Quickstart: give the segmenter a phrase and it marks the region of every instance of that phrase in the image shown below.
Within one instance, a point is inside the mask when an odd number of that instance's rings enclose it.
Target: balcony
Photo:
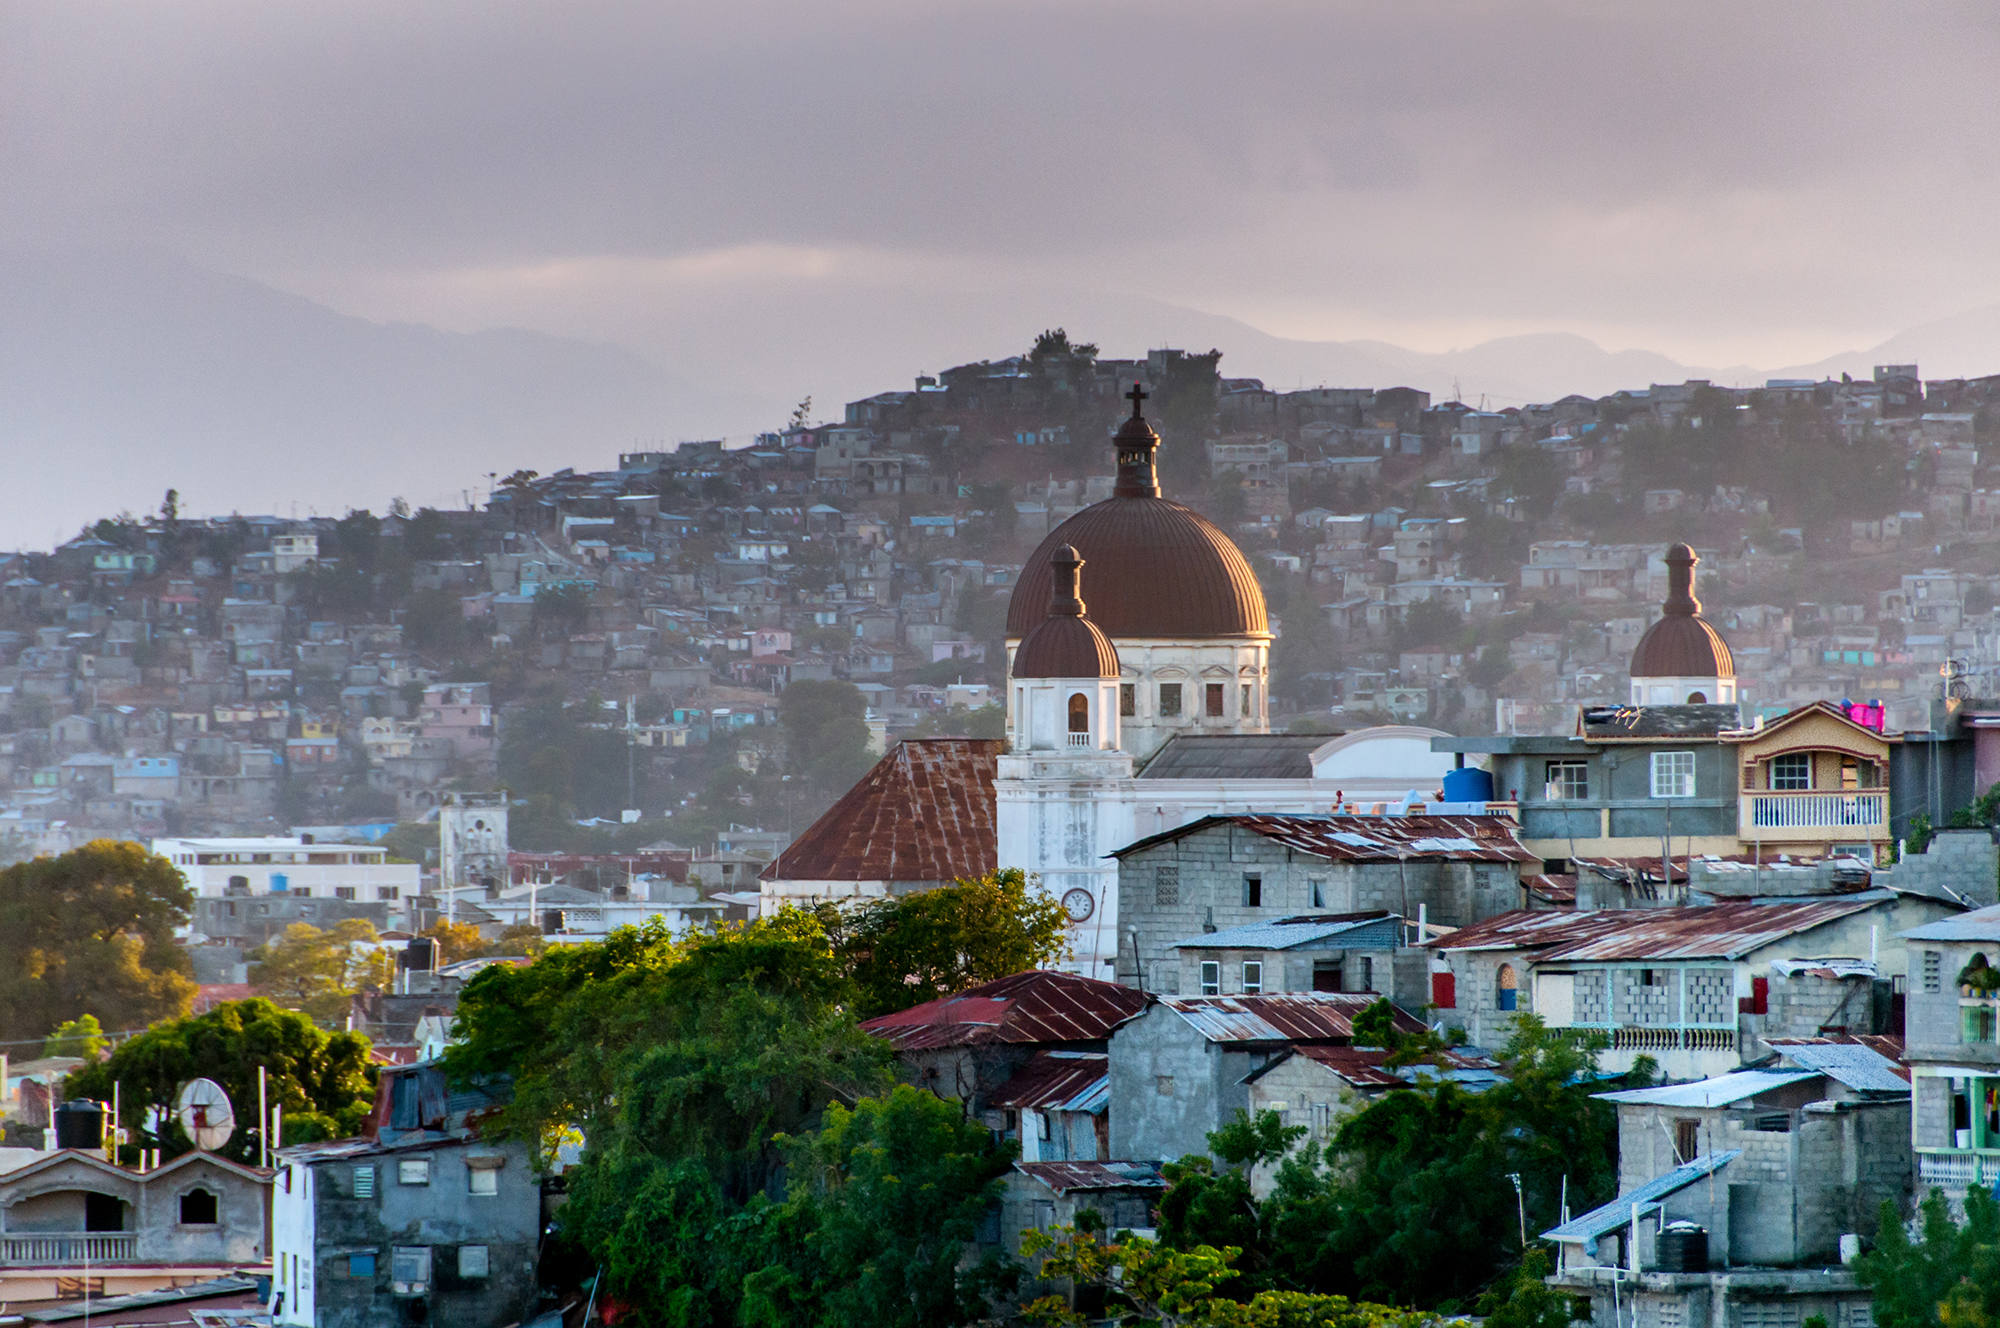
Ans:
[[[1918,1148],[1917,1152],[1919,1192],[1926,1192],[1931,1187],[1939,1187],[1949,1191],[1962,1191],[1976,1185],[1992,1186],[2000,1182],[2000,1150],[1955,1150]]]
[[[1821,839],[1887,839],[1887,791],[1878,789],[1840,792],[1755,792],[1742,795],[1741,838],[1758,838],[1761,831],[1777,832],[1763,837],[1775,840]]]
[[[0,1265],[15,1267],[25,1266],[71,1268],[83,1265],[133,1262],[136,1257],[136,1233],[35,1233],[0,1235]]]

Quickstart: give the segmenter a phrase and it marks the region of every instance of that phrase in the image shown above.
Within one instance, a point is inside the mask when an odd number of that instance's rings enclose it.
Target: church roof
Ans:
[[[1675,543],[1668,552],[1669,595],[1663,606],[1663,617],[1643,634],[1631,658],[1630,676],[1634,678],[1734,678],[1733,657],[1718,631],[1700,615],[1701,604],[1693,593],[1693,570],[1699,559],[1689,545]]]
[[[1312,754],[1330,740],[1327,734],[1178,734],[1171,737],[1147,762],[1137,777],[1148,779],[1313,779]]]
[[[1100,629],[1089,620],[1081,593],[1081,570],[1085,561],[1068,543],[1058,546],[1047,561],[1053,583],[1047,616],[1027,634],[1016,651],[1011,673],[1015,678],[1099,679],[1120,677],[1118,654]]]
[[[902,740],[761,873],[762,880],[837,880],[934,883],[977,877],[997,868],[994,779],[1006,742],[995,739],[935,738]]]

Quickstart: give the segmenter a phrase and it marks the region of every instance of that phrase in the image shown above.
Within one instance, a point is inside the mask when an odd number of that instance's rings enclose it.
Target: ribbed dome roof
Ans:
[[[1120,668],[1116,651],[1100,630],[1086,616],[1086,606],[1081,596],[1081,570],[1085,562],[1074,547],[1063,543],[1043,565],[1049,570],[1053,593],[1047,607],[1048,616],[1029,632],[1016,651],[1011,674],[1016,678],[1098,679],[1120,677]]]
[[[1734,678],[1733,658],[1725,641],[1711,624],[1699,616],[1701,605],[1693,593],[1693,570],[1699,559],[1690,546],[1678,543],[1668,550],[1669,594],[1663,605],[1663,617],[1645,632],[1634,651],[1629,672],[1633,678]]]
[[[1008,608],[1007,636],[1024,637],[1046,616],[1051,592],[1050,556],[1061,544],[1073,545],[1089,564],[1088,593],[1091,620],[1110,638],[1204,638],[1268,634],[1265,598],[1250,565],[1226,534],[1192,509],[1160,497],[1114,497],[1075,514],[1052,531],[1027,561]]]

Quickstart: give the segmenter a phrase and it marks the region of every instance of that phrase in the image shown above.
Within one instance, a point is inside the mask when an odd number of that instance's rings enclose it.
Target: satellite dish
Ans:
[[[232,1106],[225,1090],[214,1081],[206,1078],[196,1078],[183,1087],[177,1098],[175,1115],[181,1126],[198,1150],[212,1152],[222,1147],[234,1133],[235,1123]]]

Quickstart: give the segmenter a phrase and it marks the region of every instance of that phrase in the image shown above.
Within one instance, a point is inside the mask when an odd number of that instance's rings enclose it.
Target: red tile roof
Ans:
[[[939,883],[980,876],[997,868],[994,779],[1005,742],[997,739],[938,738],[901,740],[855,785],[760,874],[767,880]]]
[[[964,992],[866,1021],[861,1027],[904,1051],[991,1044],[1065,1043],[1100,1040],[1142,1010],[1149,999],[1144,993],[1121,985],[1050,970],[1030,970],[968,989]]]

